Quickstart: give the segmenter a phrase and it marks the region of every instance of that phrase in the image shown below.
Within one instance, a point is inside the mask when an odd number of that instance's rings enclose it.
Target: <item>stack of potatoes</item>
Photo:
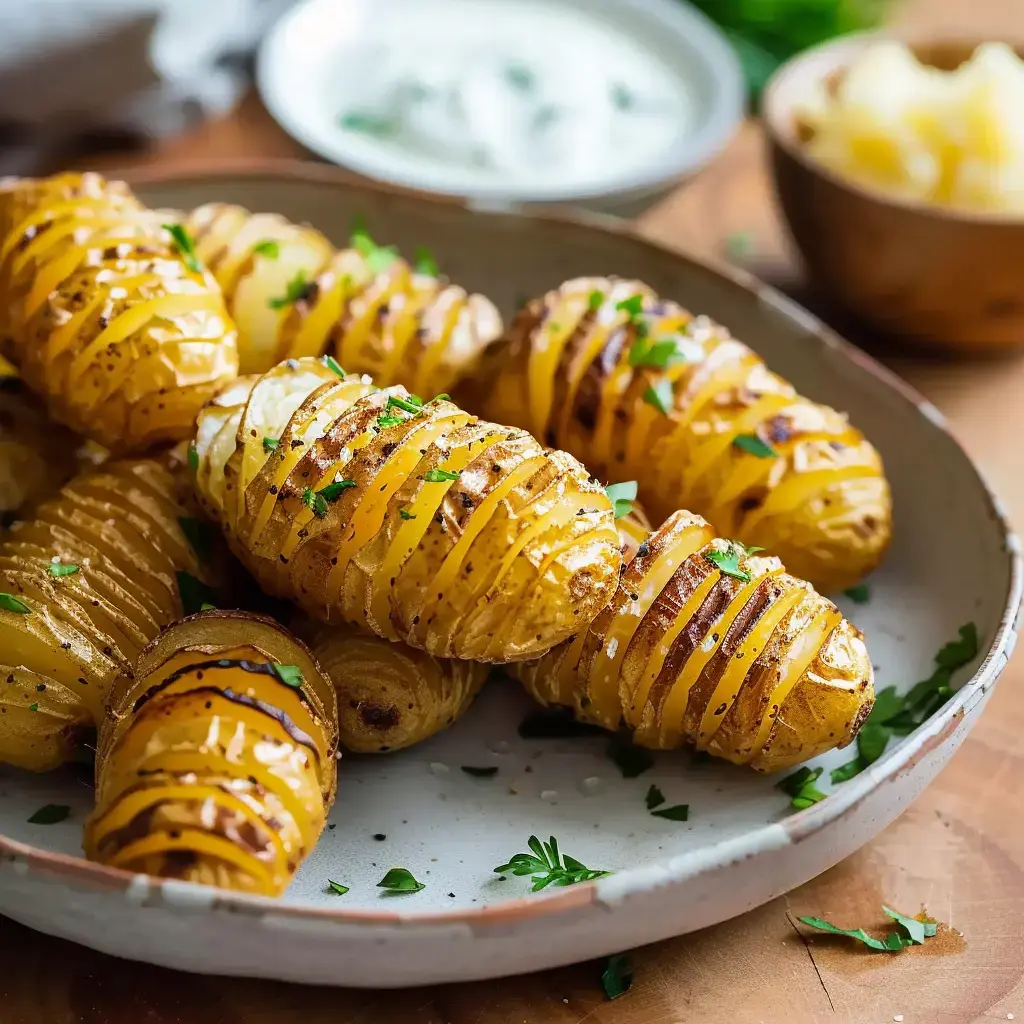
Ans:
[[[464,715],[494,664],[505,665],[535,698],[659,750],[690,746],[763,771],[790,766],[852,739],[874,700],[870,661],[860,633],[782,561],[825,588],[849,586],[879,562],[891,533],[889,492],[877,453],[840,414],[805,400],[724,329],[657,296],[641,283],[603,278],[573,280],[526,305],[506,331],[492,302],[445,281],[430,264],[413,266],[359,229],[340,251],[315,229],[220,203],[180,215],[147,211],[124,185],[84,173],[0,185],[0,292],[4,352],[21,379],[0,386],[0,498],[10,521],[0,548],[0,761],[41,772],[70,758],[85,731],[98,728],[96,806],[85,833],[87,856],[112,866],[272,895],[282,892],[319,835],[336,793],[336,750],[393,751],[421,741]],[[238,571],[225,546],[283,612],[228,611]],[[636,493],[663,525],[652,531],[630,499]],[[502,422],[482,421],[451,400],[449,391]],[[628,484],[606,491],[590,474]]]

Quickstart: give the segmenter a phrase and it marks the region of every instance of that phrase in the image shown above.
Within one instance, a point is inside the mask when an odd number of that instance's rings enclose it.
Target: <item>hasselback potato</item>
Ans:
[[[179,227],[162,227],[160,217],[143,208],[125,187],[90,174],[66,174],[43,180],[17,179],[0,185],[0,308],[3,312],[5,350],[29,387],[44,398],[50,416],[116,452],[142,451],[160,441],[179,440],[190,434],[199,407],[237,372],[236,337],[216,281],[201,267]]]
[[[317,660],[336,688],[341,748],[362,753],[394,751],[417,744],[454,723],[468,710],[488,676],[488,667],[476,662],[436,658],[407,644],[393,643],[348,626],[320,626],[313,633],[309,644]]]
[[[589,622],[612,595],[621,561],[610,501],[579,464],[565,453],[547,451],[527,433],[476,419],[442,398],[422,403],[400,387],[377,389],[365,378],[343,375],[334,360],[308,358],[282,364],[258,379],[240,378],[200,413],[196,443],[196,485],[209,512],[221,522],[235,552],[269,594],[291,598],[316,619],[360,625],[391,641],[403,641],[437,656],[496,662],[524,659],[542,653]]]
[[[292,223],[277,214],[254,214],[234,204],[207,204],[187,215],[186,228],[194,239],[198,255],[219,281],[239,331],[241,373],[262,373],[286,358],[332,354],[346,370],[371,374],[378,385],[401,384],[422,395],[448,391],[475,369],[483,351],[501,333],[502,323],[495,306],[484,296],[468,293],[440,276],[431,258],[420,259],[414,267],[389,247],[378,246],[362,228],[354,231],[348,247],[338,252],[316,228]]]
[[[0,545],[0,680],[0,753],[0,761],[40,772],[57,766],[68,757],[81,731],[98,723],[114,680],[121,674],[129,675],[142,648],[183,612],[182,591],[199,593],[210,575],[185,534],[199,526],[177,499],[179,485],[163,460],[144,459],[111,463],[73,478],[61,491],[40,505],[29,519],[16,523]]]
[[[768,370],[760,358],[721,327],[655,295],[640,282],[609,278],[572,279],[521,310],[503,341],[495,349],[478,388],[477,403],[497,419],[528,429],[547,443],[574,453],[601,479],[637,479],[641,498],[657,523],[681,507],[704,515],[721,534],[772,550],[796,574],[829,591],[852,585],[878,564],[891,535],[891,498],[878,453],[842,414],[797,396],[792,386]]]
[[[719,539],[703,518],[679,511],[649,537],[625,569],[613,600],[586,631],[535,661],[515,667],[527,690],[543,704],[571,707],[579,718],[613,730],[625,726],[639,745],[663,750],[691,744],[716,756],[766,772],[787,767],[851,741],[873,704],[873,672],[863,638],[831,602],[819,596],[809,585],[787,574],[778,558],[762,556],[735,542]]]
[[[101,727],[97,755],[96,808],[87,824],[84,845],[88,858],[127,870],[279,896],[317,840],[334,797],[336,778],[337,720],[334,690],[304,646],[273,620],[245,613],[210,611],[175,622],[141,653],[133,678],[122,676],[111,695],[110,709]]]

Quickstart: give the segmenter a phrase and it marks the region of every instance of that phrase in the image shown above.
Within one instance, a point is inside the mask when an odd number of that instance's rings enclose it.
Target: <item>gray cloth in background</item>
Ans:
[[[293,0],[0,0],[0,174],[33,174],[53,170],[65,156],[178,132],[201,119],[228,111],[248,84],[250,59],[261,35]]]

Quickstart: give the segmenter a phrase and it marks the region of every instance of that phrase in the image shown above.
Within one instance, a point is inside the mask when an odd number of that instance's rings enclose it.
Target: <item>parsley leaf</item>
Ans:
[[[401,520],[414,520],[418,517],[415,514],[408,512],[406,508],[402,507],[398,509]]]
[[[550,885],[565,886],[591,880],[608,875],[610,871],[589,869],[577,860],[567,855],[560,855],[556,838],[551,836],[548,843],[541,843],[536,836],[531,836],[527,844],[532,853],[517,853],[508,862],[493,869],[496,874],[512,873],[517,876],[531,875],[531,891],[537,892]]]
[[[633,981],[633,969],[629,959],[624,955],[612,955],[606,960],[601,976],[602,987],[608,999],[613,1000],[624,994],[631,988]]]
[[[178,571],[176,575],[180,598],[184,615],[190,615],[202,610],[203,604],[214,604],[216,595],[211,587],[191,574],[185,571]]]
[[[334,357],[329,355],[323,355],[322,360],[323,364],[337,375],[342,378],[346,377],[346,373]]]
[[[268,307],[274,310],[279,310],[295,304],[306,297],[310,289],[312,283],[307,280],[306,271],[300,268],[291,280],[286,283],[284,296],[271,298],[267,300]]]
[[[406,421],[402,417],[381,415],[376,420],[377,426],[382,429],[386,429],[400,425]]]
[[[415,250],[414,261],[414,269],[416,273],[438,277],[440,273],[438,265],[430,250],[424,247],[419,247]]]
[[[199,458],[195,443],[193,440],[189,445],[187,451],[187,464],[189,469],[193,474],[197,473],[199,466]]]
[[[493,777],[499,770],[498,766],[472,766],[465,765],[460,766],[462,771],[470,776],[482,778]]]
[[[680,345],[684,339],[672,337],[649,339],[641,337],[635,340],[630,349],[628,360],[630,366],[637,368],[654,368],[663,369],[682,362],[695,362],[700,360],[701,354],[697,349],[687,350]]]
[[[279,446],[279,439],[268,437],[264,437],[262,440],[263,452],[270,453],[277,450]]]
[[[299,689],[303,686],[304,680],[300,667],[296,665],[291,665],[275,663],[271,663],[270,667],[274,675],[279,681],[292,688]]]
[[[791,805],[796,809],[803,809],[825,798],[826,794],[817,789],[814,784],[823,772],[823,768],[819,767],[812,770],[805,766],[799,769],[776,784],[777,788],[788,794],[791,798]]]
[[[417,881],[411,873],[404,867],[397,867],[389,870],[377,886],[386,890],[391,894],[417,892],[425,888],[424,884]]]
[[[733,446],[747,453],[760,458],[776,458],[779,452],[754,433],[737,435],[732,442]]]
[[[621,518],[629,514],[632,509],[632,503],[636,499],[638,491],[638,485],[636,481],[628,481],[609,485],[604,489],[613,506],[615,519]]]
[[[882,909],[885,914],[903,927],[912,943],[918,945],[923,945],[926,937],[934,937],[936,930],[935,923],[926,923],[905,915],[883,904]],[[929,929],[932,935],[929,936]]]
[[[891,933],[882,941],[869,935],[862,928],[852,929],[842,929],[822,919],[814,917],[799,917],[799,921],[815,929],[833,934],[852,938],[877,951],[897,951],[912,943],[912,939],[904,938],[895,932]]]
[[[198,273],[203,271],[196,255],[193,241],[184,226],[180,224],[162,224],[163,228],[168,231],[175,246],[181,255],[186,266],[191,272]]]
[[[320,489],[317,493],[320,496],[328,503],[336,501],[339,498],[343,491],[357,486],[355,481],[350,479],[343,479],[331,483]]]
[[[425,481],[434,483],[439,482],[455,480],[461,475],[460,471],[451,471],[440,468],[432,468],[427,470],[423,477]]]
[[[638,293],[626,299],[619,301],[616,305],[616,310],[626,312],[630,319],[634,319],[642,315],[644,298],[643,295]]]
[[[349,887],[343,885],[335,881],[328,879],[327,883],[330,891],[339,895],[343,895],[349,892]]]
[[[70,816],[71,810],[69,806],[63,805],[49,804],[43,806],[35,812],[27,819],[28,823],[49,825],[56,824],[65,820]]]
[[[39,708],[38,702],[34,702],[29,705],[29,710],[33,712],[37,712]]]
[[[650,811],[652,816],[674,821],[684,822],[688,820],[688,805],[679,804],[671,807],[658,809]]]
[[[620,736],[611,736],[606,748],[606,754],[616,765],[624,778],[635,778],[651,768],[656,763],[653,756],[647,749],[637,746]]]
[[[672,383],[666,379],[662,379],[647,388],[643,395],[643,401],[656,409],[663,415],[667,416],[672,412],[674,405],[674,395]]]
[[[364,257],[368,269],[371,273],[376,274],[383,272],[400,257],[394,246],[380,246],[375,242],[361,223],[358,221],[354,224],[349,244]]]
[[[746,558],[765,549],[758,547],[747,547],[737,541],[728,541],[729,547],[724,551],[713,548],[704,552],[704,557],[718,567],[722,574],[736,579],[742,582],[751,582],[751,577],[747,570],[740,568],[740,562]]]
[[[49,574],[53,577],[63,577],[73,575],[79,572],[80,568],[77,564],[56,562],[51,561],[48,566]]]
[[[328,504],[323,495],[318,492],[314,492],[312,488],[306,487],[303,492],[302,497],[303,503],[312,510],[315,516],[322,519],[328,514]]]
[[[20,614],[26,614],[30,612],[30,608],[16,597],[9,593],[5,592],[0,592],[0,609]]]
[[[857,604],[860,605],[867,604],[870,599],[870,591],[867,584],[860,584],[843,590],[844,595]]]
[[[263,255],[270,259],[276,260],[280,254],[280,249],[278,241],[268,239],[257,243],[252,247],[251,252],[254,255]]]
[[[605,300],[605,294],[598,290],[594,290],[589,293],[588,300],[588,309],[593,312],[599,311]]]
[[[652,810],[657,807],[665,803],[665,798],[659,787],[654,784],[651,784],[645,797],[645,803],[648,810]]]
[[[397,408],[415,415],[422,413],[424,402],[416,395],[409,394],[406,399],[396,395],[389,396],[387,405],[387,409]]]

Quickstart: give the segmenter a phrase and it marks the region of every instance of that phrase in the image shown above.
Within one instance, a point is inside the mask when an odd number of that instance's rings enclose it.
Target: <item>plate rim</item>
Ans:
[[[640,895],[657,886],[692,880],[756,853],[805,840],[849,813],[885,781],[892,781],[946,741],[998,679],[1014,647],[1024,591],[1024,563],[1020,543],[1003,504],[937,408],[902,378],[848,341],[813,314],[746,271],[643,236],[629,221],[564,206],[529,211],[528,219],[612,234],[685,263],[690,271],[725,279],[762,301],[820,345],[837,350],[908,403],[956,446],[973,472],[1001,535],[1011,571],[998,627],[977,670],[942,709],[893,750],[825,800],[742,835],[552,893],[521,896],[491,904],[441,911],[411,912],[329,908],[144,875],[91,862],[82,857],[51,851],[0,834],[0,862],[12,862],[17,870],[138,897],[141,884],[151,898],[154,889],[163,908],[191,913],[200,905],[209,910],[367,927],[462,925],[474,929],[552,915]],[[489,208],[471,200],[366,180],[337,167],[289,158],[226,158],[111,171],[105,177],[125,180],[132,186],[185,184],[228,179],[274,180],[411,198],[437,206],[454,206],[472,213],[520,214]]]

